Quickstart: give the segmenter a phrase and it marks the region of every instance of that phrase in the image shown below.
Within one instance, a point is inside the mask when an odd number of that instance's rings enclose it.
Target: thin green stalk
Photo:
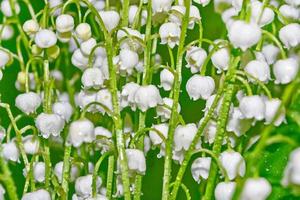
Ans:
[[[191,1],[189,0],[185,0],[185,4],[186,10],[183,20],[181,30],[180,40],[178,48],[176,63],[176,72],[174,76],[173,95],[173,102],[172,109],[169,126],[168,136],[168,140],[166,144],[166,152],[164,164],[163,187],[162,196],[162,200],[167,200],[169,197],[170,183],[172,167],[172,148],[174,133],[176,127],[177,121],[177,110],[179,101],[179,97],[181,86],[182,79],[181,74],[184,51],[185,40],[189,21],[190,9]]]
[[[114,171],[115,159],[113,155],[110,155],[108,161],[108,168],[107,175],[106,192],[106,196],[108,199],[112,199],[113,184],[114,178]]]
[[[130,0],[123,0],[122,7],[122,19],[121,26],[123,27],[127,27],[128,25],[128,14],[129,14],[128,12]]]
[[[236,76],[235,77],[235,72],[237,67],[240,60],[240,57],[238,57],[233,60],[232,65],[228,72],[228,80],[227,78],[228,83],[227,87],[225,91],[224,98],[221,106],[220,113],[217,123],[217,128],[215,141],[213,147],[213,153],[218,156],[220,154],[223,140],[225,135],[229,112],[234,92],[235,85],[234,84]],[[216,164],[215,163],[211,163],[209,176],[207,182],[206,190],[204,195],[203,200],[208,200],[212,199],[213,192],[215,188],[215,184],[216,178],[218,174],[218,169]]]
[[[66,200],[68,199],[69,187],[70,170],[71,166],[71,161],[70,159],[72,147],[71,145],[67,144],[67,141],[65,144],[64,156],[63,163],[62,184],[61,182],[61,184],[65,195],[62,198],[62,200]]]
[[[96,163],[94,168],[92,180],[92,193],[93,197],[96,197],[97,193],[97,180],[98,172],[103,161],[108,155],[109,157],[110,152],[107,152],[102,155],[100,157]]]

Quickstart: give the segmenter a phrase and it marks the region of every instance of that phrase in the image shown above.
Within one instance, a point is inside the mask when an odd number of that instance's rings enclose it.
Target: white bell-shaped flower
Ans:
[[[296,23],[291,23],[281,28],[279,32],[279,37],[281,41],[282,41],[286,48],[288,48],[297,47],[300,43],[300,24]]]
[[[4,142],[3,141],[6,136],[6,129],[2,126],[0,124],[0,142]]]
[[[222,20],[225,24],[227,29],[229,29],[232,23],[235,22],[235,18],[238,14],[239,12],[234,8],[233,7],[226,9],[223,13],[222,11],[222,16],[221,14]]]
[[[123,29],[118,30],[117,34],[117,38],[121,43],[120,45],[121,49],[129,49],[136,52],[142,52],[143,50],[143,48],[139,41],[138,41],[135,39],[133,39],[129,38],[133,36],[141,40],[144,40],[144,35],[143,35],[137,30],[126,27],[122,28]]]
[[[286,3],[293,6],[299,6],[300,4],[300,0],[285,0]]]
[[[289,5],[285,4],[281,6],[280,5],[279,11],[282,16],[289,20],[295,20],[299,19],[300,15],[300,11],[296,7]],[[284,22],[282,18],[280,17],[278,17],[281,22]]]
[[[182,5],[175,5],[173,6],[172,6],[170,11],[169,18],[169,22],[175,23],[179,26],[181,26],[182,22],[182,16],[184,16],[186,8]]]
[[[87,40],[82,42],[80,45],[80,49],[83,54],[84,55],[88,57],[88,55],[89,57],[93,49],[97,44],[97,41],[93,38],[91,38]]]
[[[163,124],[158,124],[152,125],[152,129],[153,128],[160,132],[164,137],[165,138],[169,137],[168,136],[168,133],[169,127],[167,123],[161,123]],[[163,143],[163,140],[157,132],[153,130],[149,131],[149,136],[151,141],[154,146],[159,145]]]
[[[40,144],[39,145],[39,141],[38,138],[33,135],[28,135],[22,138],[24,149],[26,154],[34,155],[34,154],[38,153]]]
[[[213,79],[209,76],[204,76],[197,74],[195,74],[187,81],[186,88],[188,94],[191,99],[195,101],[201,98],[202,99],[207,99],[211,96],[214,91],[215,87],[215,83]]]
[[[187,65],[186,66],[187,68],[191,68],[191,72],[194,73],[196,73],[200,71],[203,64],[207,57],[207,54],[205,50],[199,47],[193,46],[191,46],[187,51],[185,60],[187,61]]]
[[[13,16],[13,12],[11,7],[10,2],[9,0],[3,0],[1,3],[1,10],[3,15],[7,17],[11,17]],[[15,8],[14,9],[17,15],[20,13],[20,6],[18,2],[17,1],[13,1],[13,3],[11,4],[13,4]]]
[[[174,143],[173,148],[175,151],[188,150],[198,130],[196,124],[192,123],[184,125],[178,125],[175,130],[174,135]]]
[[[156,86],[152,85],[148,85],[146,86],[140,86],[137,90],[134,97],[134,100],[137,106],[140,110],[144,112],[148,110],[149,108],[153,108],[157,106],[158,105],[163,103],[163,101],[160,95],[159,91]]]
[[[91,174],[89,174],[85,176],[78,177],[75,182],[75,190],[76,194],[83,198],[83,199],[88,198],[92,196],[92,185],[93,175]],[[102,183],[102,179],[98,176],[97,175],[96,182],[96,191],[98,191]]]
[[[160,80],[161,84],[160,84],[162,88],[166,91],[170,91],[172,88],[174,80],[174,74],[167,69],[163,69],[160,73]]]
[[[252,124],[252,120],[246,119],[242,119],[244,118],[243,115],[238,107],[234,107],[233,109],[233,113],[230,116],[227,124],[226,129],[228,132],[234,132],[236,136],[240,137],[242,135],[246,133],[250,128]]]
[[[61,161],[57,163],[54,168],[54,173],[57,178],[60,184],[62,182],[63,176],[63,161]],[[68,179],[72,182],[76,179],[79,173],[79,170],[77,166],[76,165],[72,165],[70,171],[70,179]]]
[[[14,34],[14,30],[11,25],[0,25],[0,30],[2,30],[1,35],[1,39],[4,40],[8,40],[12,38]]]
[[[156,110],[157,114],[157,116],[161,117],[161,121],[164,122],[170,119],[171,114],[171,110],[169,108],[170,108],[172,108],[173,104],[173,99],[165,97],[164,99],[163,97],[163,100],[164,105],[162,105],[158,105]],[[179,105],[178,103],[177,109],[177,113],[180,113],[181,109],[180,103]],[[164,106],[165,105],[169,107],[168,108]]]
[[[61,33],[69,32],[73,30],[75,25],[74,24],[74,20],[72,16],[68,14],[61,14],[63,15],[59,15],[56,19],[56,30]]]
[[[252,60],[245,66],[244,70],[251,75],[257,79],[262,82],[268,82],[269,79],[270,81],[270,70],[269,66],[266,62],[258,60]],[[250,81],[254,81],[253,79],[249,78]]]
[[[85,69],[85,70],[81,78],[81,83],[82,81],[83,87],[84,89],[88,89],[92,88],[97,89],[101,88],[102,85],[103,87],[104,79],[102,72],[99,68],[96,68],[92,67],[94,68],[89,68]]]
[[[153,14],[165,12],[168,12],[171,8],[171,6],[173,2],[173,0],[153,0],[152,3],[152,10]]]
[[[74,66],[82,70],[86,69],[88,65],[89,59],[89,58],[83,55],[80,49],[76,49],[78,50],[75,50],[73,54],[72,53],[71,61]]]
[[[291,184],[296,185],[300,185],[300,148],[297,148],[290,153],[288,162],[286,167],[285,168],[282,180],[281,179],[281,184],[286,187],[287,186],[288,186]]]
[[[91,92],[82,90],[82,91],[75,96],[75,101],[76,105],[80,107],[81,109],[85,109],[90,103],[96,102],[97,94],[96,92]],[[98,111],[96,105],[90,105],[87,109],[88,112],[94,112]]]
[[[129,170],[133,171],[140,174],[144,174],[146,170],[146,160],[144,154],[144,152],[138,149],[125,149],[126,153],[128,165]]]
[[[257,0],[255,0],[251,2],[251,18],[252,22],[257,23],[258,23],[259,27],[260,25],[261,27],[271,23],[274,19],[275,14],[271,8],[265,7],[263,9],[263,3]]]
[[[5,196],[4,196],[6,192],[3,186],[0,184],[0,200],[5,200]]]
[[[228,69],[230,62],[230,54],[229,49],[224,47],[224,48],[219,49],[212,54],[211,60],[213,64],[217,69],[217,73],[221,73],[222,71],[226,71]]]
[[[33,170],[33,174],[35,181],[41,183],[45,181],[45,163],[43,162],[36,162],[35,164],[34,162]]]
[[[39,95],[33,92],[30,92],[26,93],[20,94],[16,97],[15,104],[16,102],[16,107],[20,109],[23,112],[28,115],[28,114],[35,113],[37,108],[40,106],[42,101]]]
[[[120,19],[119,13],[115,11],[111,10],[112,11],[100,11],[99,13],[104,23],[105,27],[106,28],[108,32],[110,32],[118,26]]]
[[[0,69],[3,69],[5,66],[6,65],[10,62],[12,58],[11,57],[9,53],[8,52],[1,49],[0,50]]]
[[[289,83],[295,79],[299,70],[299,65],[298,61],[294,58],[290,58],[286,59],[278,60],[273,66],[273,72],[276,79],[275,78],[275,83],[278,84],[285,84]]]
[[[111,111],[113,110],[112,97],[111,92],[107,89],[101,89],[103,90],[99,90],[97,93],[96,101],[99,102],[105,106]],[[98,108],[101,113],[105,113],[106,111],[102,107],[98,106]]]
[[[192,4],[190,8],[189,23],[188,28],[190,29],[194,29],[194,27],[195,23],[199,22],[201,20],[200,11],[199,13],[199,8],[193,5]]]
[[[161,44],[169,44],[167,45],[171,48],[172,48],[176,47],[174,46],[179,44],[179,40],[181,32],[180,27],[176,24],[171,22],[167,22],[167,23],[162,24],[159,29],[159,33],[161,40]]]
[[[206,126],[203,132],[204,140],[204,142],[211,144],[214,143],[216,135],[217,129],[217,123],[215,121],[211,120],[210,120],[208,124]],[[202,122],[202,120],[200,120],[199,124],[203,123]],[[224,141],[226,142],[225,139]]]
[[[63,130],[65,122],[64,121],[59,115],[55,114],[52,114],[42,113],[38,115],[35,121],[36,126],[40,132],[42,136],[42,137],[46,138],[46,139],[50,137],[50,135],[54,136],[55,137],[59,136],[61,131]]]
[[[3,156],[5,160],[16,162],[20,161],[19,160],[20,153],[18,148],[15,142],[13,141],[9,141],[11,142],[5,143],[2,145],[2,156]]]
[[[44,189],[41,189],[37,190],[33,192],[31,192],[24,194],[21,200],[51,200],[51,197],[49,192]]]
[[[276,98],[274,99],[266,99],[265,102],[266,106],[265,117],[265,124],[269,124],[274,120],[275,120],[274,123],[275,126],[279,126],[281,123],[285,121],[285,110],[284,108],[280,108],[281,106],[281,100]],[[279,113],[279,114],[276,119],[274,119],[278,111]]]
[[[94,124],[90,121],[87,119],[79,119],[81,120],[74,121],[70,124],[68,137],[68,141],[76,148],[82,145],[82,143],[91,143],[95,139],[94,130]]]
[[[214,193],[215,197],[216,200],[231,200],[233,196],[235,191],[236,183],[234,182],[219,182],[216,186]]]
[[[261,37],[261,30],[259,26],[257,24],[253,23],[248,23],[244,21],[238,20],[234,22],[233,22],[229,28],[229,30],[228,35],[229,39],[236,48],[240,48],[244,51],[245,51],[249,48],[258,43]]]
[[[132,82],[129,82],[124,85],[121,92],[121,98],[120,103],[122,108],[124,108],[128,106],[130,106],[132,110],[134,110],[136,109],[134,97],[136,92],[140,86],[136,83]]]
[[[266,106],[264,101],[261,97],[257,95],[252,95],[254,96],[246,96],[242,98],[240,102],[239,107],[240,110],[243,115],[243,118],[250,119],[255,118],[253,119],[260,120],[264,119],[265,115]]]
[[[63,102],[57,102],[52,105],[52,109],[53,113],[57,114],[58,115],[67,122],[69,122],[70,119],[73,113],[73,109],[71,104],[69,102],[65,101]]]
[[[76,35],[79,39],[85,41],[92,37],[91,26],[87,23],[81,23],[78,25],[77,26],[75,30]]]
[[[238,175],[242,177],[244,176],[245,172],[246,165],[244,159],[239,152],[236,152],[231,150],[227,150],[227,151],[222,152],[219,157],[221,165],[222,165],[226,172],[229,179],[230,180],[234,180]]]
[[[200,4],[204,7],[208,5],[209,4],[211,0],[193,0],[193,2]]]
[[[192,175],[195,181],[199,184],[202,179],[206,179],[205,180],[208,178],[210,169],[211,161],[211,157],[201,157],[194,160],[191,166],[191,169]]]
[[[272,189],[270,183],[264,178],[250,178],[246,180],[241,196],[241,200],[266,200],[271,193]]]
[[[119,58],[119,63],[118,61],[119,66],[120,74],[123,75],[129,74],[130,75],[133,73],[134,67],[138,64],[139,60],[138,55],[137,53],[128,49],[123,49],[120,51]]]
[[[43,49],[48,48],[53,46],[57,43],[57,39],[56,35],[52,30],[46,29],[41,29],[36,33],[34,41],[38,47]]]
[[[267,44],[262,47],[262,52],[266,60],[266,62],[270,65],[275,63],[280,52],[279,48],[276,46],[272,44]]]

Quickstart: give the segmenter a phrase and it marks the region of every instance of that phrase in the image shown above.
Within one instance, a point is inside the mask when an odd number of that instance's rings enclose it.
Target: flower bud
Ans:
[[[82,143],[91,143],[94,139],[95,138],[94,131],[94,124],[90,121],[86,119],[80,119],[82,120],[73,121],[70,125],[69,130],[68,141],[76,148],[82,145]]]
[[[270,69],[267,63],[263,61],[256,60],[252,60],[245,66],[244,70],[251,75],[257,79],[262,82],[268,82],[269,79],[270,81]],[[256,81],[250,78],[249,79],[250,81],[254,82]]]
[[[288,48],[297,47],[300,43],[300,25],[296,23],[291,23],[281,28],[279,32],[279,36],[280,40],[284,43],[285,47]]]
[[[234,182],[219,182],[216,186],[214,193],[215,195],[215,199],[218,200],[231,200],[233,196],[235,191],[236,183]]]
[[[276,46],[272,44],[267,44],[262,47],[262,52],[268,64],[270,65],[275,63],[277,59],[278,55],[280,52],[279,48]]]
[[[3,0],[1,3],[1,10],[4,16],[8,17],[12,17],[13,15],[13,13],[9,0]],[[15,6],[15,8],[14,8],[17,15],[20,13],[20,7],[17,1],[12,1],[13,6]]]
[[[81,81],[83,85],[84,90],[85,89],[91,89],[89,88],[99,89],[102,85],[103,87],[104,79],[104,78],[100,69],[98,68],[87,68],[84,72],[81,78]]]
[[[290,58],[286,59],[278,60],[273,66],[273,72],[276,79],[275,78],[275,83],[278,84],[285,84],[289,83],[295,79],[297,75],[299,69],[299,65],[298,61],[294,58]]]
[[[195,124],[193,123],[189,123],[191,124],[182,125],[178,125],[175,130],[174,135],[174,143],[173,148],[175,151],[188,150],[198,130]]]
[[[71,104],[70,103],[65,101],[66,102],[57,102],[52,105],[52,109],[53,113],[59,115],[63,120],[64,118],[65,122],[69,122],[70,119],[73,113],[73,109]]]
[[[266,200],[271,193],[272,189],[270,183],[264,178],[250,178],[246,180],[241,196],[241,200]]]
[[[89,58],[83,55],[80,49],[76,49],[78,50],[75,50],[73,54],[72,53],[71,61],[73,65],[81,70],[83,70],[88,67]]]
[[[137,106],[140,110],[144,112],[148,110],[149,108],[153,108],[157,106],[158,104],[162,104],[163,102],[158,89],[153,85],[148,85],[146,86],[140,86],[137,90],[134,97],[134,100]]]
[[[186,59],[187,63],[186,68],[191,68],[191,72],[194,73],[196,73],[200,71],[203,64],[207,57],[207,54],[205,50],[199,47],[193,46],[187,50],[185,61]]]
[[[75,182],[75,190],[76,194],[83,198],[87,198],[91,196],[92,196],[92,184],[93,176],[90,174],[89,174],[85,176],[78,177]],[[97,175],[96,182],[96,191],[98,191],[102,183],[102,179],[98,176]]]
[[[179,44],[179,40],[181,32],[180,28],[177,24],[169,22],[162,24],[159,29],[159,33],[161,40],[161,44],[169,44],[167,45],[171,48],[172,48],[176,47],[174,46]]]
[[[213,64],[217,69],[217,73],[221,73],[222,71],[226,71],[228,69],[230,62],[230,53],[228,48],[222,48],[216,51],[212,54],[211,60]]]
[[[80,44],[80,49],[83,54],[83,55],[87,56],[91,56],[90,55],[93,49],[97,44],[96,40],[93,38],[91,38],[85,41]]]
[[[81,23],[78,25],[77,26],[75,30],[76,36],[80,39],[84,41],[89,40],[87,39],[91,38],[92,34],[90,25],[87,23]]]
[[[141,174],[145,174],[146,168],[146,162],[145,157],[143,151],[136,149],[125,149],[126,153],[128,165],[128,169],[137,173]]]
[[[209,174],[211,162],[211,158],[209,157],[201,157],[194,160],[191,166],[192,175],[195,181],[199,184],[202,178],[203,179],[207,179]]]
[[[1,34],[1,39],[4,40],[8,40],[12,38],[14,33],[14,30],[11,25],[0,25],[0,30],[2,31]]]
[[[63,161],[60,162],[59,162],[55,165],[54,169],[54,173],[57,178],[59,183],[61,183],[63,178]],[[70,171],[70,179],[69,179],[72,183],[75,180],[79,173],[79,170],[77,166],[76,165],[72,165]]]
[[[28,115],[28,114],[35,113],[37,108],[40,106],[42,101],[39,95],[33,92],[30,92],[26,93],[20,94],[16,97],[15,104],[16,102],[16,107],[20,109],[23,112]]]
[[[50,114],[42,113],[38,115],[35,122],[36,126],[41,133],[42,137],[47,139],[51,135],[55,137],[59,136],[61,131],[63,130],[65,122],[64,121],[59,115],[55,114]]]
[[[101,17],[108,32],[110,32],[118,26],[120,19],[119,13],[115,11],[111,11],[113,10],[109,11],[100,11],[99,14]]]
[[[173,73],[166,69],[163,69],[160,73],[160,77],[161,87],[166,91],[170,91],[172,88],[174,80],[174,76]]]
[[[156,146],[157,145],[161,145],[163,142],[163,140],[157,132],[153,130],[150,130],[149,132],[149,136],[152,143],[152,144]],[[163,124],[158,124],[152,125],[152,129],[153,128],[160,132],[164,137],[165,138],[169,137],[168,136],[168,133],[169,127],[167,123],[161,123]]]
[[[5,160],[16,162],[20,161],[19,160],[20,153],[18,148],[15,142],[13,141],[9,141],[11,142],[5,143],[2,145],[2,156],[3,156]]]
[[[246,96],[241,99],[239,107],[240,110],[243,115],[243,118],[250,119],[255,118],[253,119],[260,120],[264,119],[265,115],[265,112],[266,108],[265,103],[261,97],[257,95],[252,95],[254,96]]]
[[[50,196],[49,192],[43,189],[38,189],[40,190],[37,190],[33,192],[31,192],[24,194],[21,200],[41,200],[39,199],[47,200],[51,200],[51,196]]]
[[[195,74],[187,81],[186,88],[188,94],[191,99],[195,101],[201,98],[202,99],[208,99],[212,94],[215,88],[215,84],[213,79],[211,77],[207,76],[203,76],[196,74]]]
[[[63,15],[59,15],[56,19],[56,30],[61,33],[69,32],[73,30],[74,28],[74,20],[72,16],[68,14],[61,14]]]
[[[279,11],[283,17],[284,17],[289,20],[295,20],[299,19],[300,15],[300,10],[295,7],[289,5],[283,4],[285,5],[280,6]],[[284,22],[283,19],[282,20],[280,16],[279,19],[282,22]]]
[[[271,23],[274,19],[275,14],[274,13],[272,9],[267,7],[263,7],[263,3],[257,0],[256,0],[252,2],[251,3],[251,18],[252,22],[256,23],[261,27]]]
[[[242,177],[245,175],[245,167],[246,167],[244,158],[243,158],[239,152],[236,152],[231,150],[227,150],[227,151],[222,152],[219,157],[221,165],[222,165],[226,172],[229,179],[230,180],[234,180],[238,175]]]
[[[12,57],[11,56],[8,52],[1,49],[0,50],[0,69],[2,69],[12,61]]]
[[[249,48],[258,43],[261,37],[261,30],[259,26],[257,24],[253,23],[248,23],[244,21],[238,20],[234,22],[233,22],[231,26],[229,28],[228,35],[229,39],[236,48],[240,48],[244,51],[245,51]]]
[[[41,183],[45,181],[45,163],[43,162],[36,162],[33,167],[33,174],[35,181]]]
[[[273,125],[278,126],[284,121],[285,121],[285,109],[283,108],[281,108],[281,100],[277,99],[266,99],[265,102],[266,105],[265,120],[266,121],[265,124],[269,124],[275,120]],[[276,115],[278,111],[279,111],[279,115],[275,118]],[[279,110],[280,109],[280,112]]]
[[[40,144],[39,145],[39,141],[38,138],[33,135],[28,135],[22,138],[22,140],[24,145],[24,149],[27,155],[28,154],[33,155],[37,153],[38,153]]]
[[[57,42],[57,38],[54,32],[50,30],[46,29],[42,29],[36,33],[34,41],[38,47],[43,49],[48,48],[54,46]]]

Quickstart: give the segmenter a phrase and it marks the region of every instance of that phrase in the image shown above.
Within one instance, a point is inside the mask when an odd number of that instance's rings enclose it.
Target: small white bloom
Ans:
[[[118,41],[122,40],[120,45],[121,49],[129,49],[136,52],[141,52],[143,51],[143,47],[138,40],[130,38],[131,35],[131,37],[133,36],[141,40],[144,40],[144,35],[143,35],[137,30],[126,27],[123,28],[117,31],[117,37]]]
[[[37,153],[38,153],[39,149],[39,144],[40,146],[39,142],[38,138],[37,138],[33,135],[28,135],[22,138],[22,139],[24,147],[25,152],[28,154],[33,155]]]
[[[107,89],[102,89],[103,90],[99,90],[97,93],[96,101],[101,103],[105,106],[111,111],[113,110],[112,97],[111,92]],[[101,113],[105,113],[106,112],[103,108],[99,106],[99,109]]]
[[[125,149],[128,163],[128,166],[129,170],[134,171],[140,174],[144,174],[146,170],[146,160],[143,151],[142,151],[138,149]]]
[[[191,72],[194,73],[196,73],[200,71],[203,64],[207,57],[207,54],[205,50],[199,47],[193,46],[191,46],[187,51],[185,60],[187,61],[187,65],[186,66],[187,68],[191,68]]]
[[[299,6],[300,4],[300,0],[285,0],[286,3],[293,6]]]
[[[279,114],[274,122],[275,127],[276,126],[279,126],[285,119],[285,110],[286,109],[282,108],[280,109],[281,103],[281,100],[279,99],[266,99],[265,102],[266,106],[265,117],[265,124],[270,124],[274,119],[274,118],[279,110],[279,113]]]
[[[4,16],[8,17],[12,17],[13,15],[13,13],[9,0],[3,0],[1,3],[1,10]],[[12,4],[16,7],[14,8],[17,15],[20,13],[20,6],[17,1],[13,1],[13,3]]]
[[[266,200],[267,198],[271,193],[272,189],[270,183],[264,178],[250,178],[246,180],[241,196],[241,200]]]
[[[137,106],[140,110],[144,112],[150,108],[153,108],[157,106],[158,105],[163,103],[163,101],[160,95],[159,91],[156,86],[152,85],[149,85],[145,86],[140,86],[137,90],[134,97],[134,100]]]
[[[300,155],[300,148],[297,148],[290,153],[288,162],[286,167],[285,168],[283,177],[281,181],[281,184],[286,187],[287,186],[291,185],[289,184],[300,185],[300,159],[299,161]]]
[[[181,26],[182,22],[182,17],[184,16],[186,8],[182,5],[175,5],[173,6],[172,6],[170,11],[169,20],[170,22],[175,23],[179,26]]]
[[[27,93],[19,94],[16,98],[15,103],[17,108],[21,110],[23,112],[28,115],[28,114],[35,113],[37,108],[40,106],[42,101],[39,95],[33,92],[29,92]]]
[[[230,180],[234,180],[238,175],[242,177],[244,176],[245,172],[246,165],[244,159],[239,152],[236,152],[231,150],[227,150],[227,151],[222,152],[219,157],[221,164],[225,170],[229,179]]]
[[[174,135],[174,143],[173,148],[175,151],[188,150],[198,130],[196,124],[192,123],[184,125],[178,125],[175,130]]]
[[[173,73],[166,69],[163,69],[160,73],[160,80],[161,84],[160,84],[162,88],[166,91],[170,91],[172,88],[174,80],[174,76]]]
[[[2,126],[0,124],[0,142],[4,142],[3,141],[6,136],[6,129]]]
[[[36,126],[40,132],[43,138],[49,138],[50,136],[51,135],[55,137],[59,136],[60,132],[63,130],[65,122],[64,121],[59,115],[55,114],[52,114],[42,113],[38,115],[35,121]]]
[[[224,48],[219,49],[212,54],[211,60],[213,64],[217,69],[217,73],[221,73],[222,71],[226,71],[228,69],[230,62],[230,54],[229,49],[224,47]]]
[[[106,28],[108,32],[110,32],[118,26],[120,19],[119,13],[115,11],[100,11],[99,13],[104,23],[105,27]]]
[[[43,189],[38,189],[40,190],[37,190],[33,192],[31,192],[24,194],[21,200],[42,200],[40,199],[45,200],[51,200],[51,196],[50,196],[49,192]]]
[[[34,41],[35,41],[36,45],[40,48],[45,49],[43,48],[48,48],[54,46],[57,42],[57,38],[54,32],[50,30],[46,29],[41,29],[36,33]]]
[[[0,200],[5,200],[4,194],[5,196],[5,191],[4,187],[0,184]]]
[[[172,48],[176,47],[174,46],[179,44],[179,40],[181,32],[180,28],[177,24],[169,22],[162,24],[159,29],[159,33],[161,40],[161,44],[169,44],[167,45],[171,48]]]
[[[231,200],[234,194],[235,189],[236,185],[236,183],[234,182],[219,182],[216,187],[214,192],[216,200]]]
[[[275,63],[277,59],[278,55],[280,52],[279,48],[276,46],[272,44],[267,44],[262,47],[262,52],[268,64],[270,65]]]
[[[92,196],[92,184],[93,176],[90,174],[89,174],[85,176],[78,177],[75,182],[75,188],[76,194],[83,198],[87,198]],[[102,179],[98,176],[96,180],[96,191],[98,191],[102,183]]]
[[[256,0],[251,2],[251,18],[252,22],[256,23],[261,26],[261,27],[271,23],[274,19],[275,14],[271,8],[265,7],[263,9],[263,3],[259,1]]]
[[[139,60],[138,55],[137,53],[128,49],[122,49],[120,52],[118,57],[119,57],[118,65],[119,65],[120,74],[123,75],[129,74],[130,76],[133,73],[134,67],[138,64]]]
[[[12,38],[14,33],[14,30],[11,25],[0,25],[0,30],[2,31],[1,34],[1,39],[4,40],[8,40]]]
[[[71,104],[69,102],[65,101],[63,102],[57,102],[52,105],[52,109],[53,113],[57,114],[58,115],[67,122],[69,122],[70,119],[73,113],[73,109]]]
[[[201,98],[202,99],[207,99],[211,96],[214,91],[215,87],[215,83],[213,79],[209,76],[202,76],[198,74],[195,74],[187,81],[186,88],[188,94],[191,99],[195,101]]]
[[[79,119],[81,120],[74,121],[70,124],[68,137],[68,141],[76,148],[82,145],[82,143],[91,143],[95,139],[94,130],[94,124],[90,121],[87,119]]]
[[[81,83],[82,81],[83,87],[84,89],[88,89],[92,88],[97,89],[101,88],[102,85],[103,87],[104,80],[104,76],[103,78],[102,71],[98,68],[86,68],[81,78]]]
[[[82,70],[86,69],[88,65],[89,59],[89,58],[83,55],[80,49],[76,49],[78,50],[75,50],[73,54],[72,53],[71,61],[74,66]]]
[[[0,69],[3,69],[5,66],[6,65],[11,61],[11,57],[9,53],[8,52],[1,49],[0,50]]]
[[[291,23],[281,28],[279,32],[279,37],[280,39],[284,44],[286,48],[290,48],[298,46],[300,43],[300,25],[296,23]]]
[[[90,56],[91,53],[93,49],[97,44],[97,41],[93,38],[91,38],[87,40],[82,42],[80,45],[80,49],[84,56],[88,56],[86,57]]]
[[[222,16],[221,14],[222,20],[225,24],[227,29],[229,29],[232,23],[235,22],[235,17],[240,13],[234,8],[233,7],[226,9],[223,13],[222,11]]]
[[[299,65],[298,61],[294,58],[290,58],[286,59],[278,60],[273,66],[273,72],[275,76],[275,83],[278,84],[285,84],[289,83],[294,80],[297,75],[299,69]]]
[[[210,0],[193,0],[193,2],[200,4],[204,7],[210,3]]]
[[[264,119],[266,107],[265,103],[261,97],[257,95],[252,95],[254,96],[246,96],[241,99],[239,107],[240,110],[243,115],[243,117],[247,119],[251,119],[253,118],[257,120],[261,120]]]
[[[251,75],[259,80],[259,81],[264,82],[268,82],[269,79],[270,81],[270,70],[269,66],[266,62],[257,60],[252,60],[245,66],[244,70]],[[253,79],[249,78],[250,81],[254,81]]]
[[[91,38],[92,34],[90,25],[87,23],[81,23],[78,25],[77,26],[75,30],[76,36],[80,39],[84,41],[89,40],[87,39]]]
[[[167,108],[163,105],[158,105],[156,110],[157,114],[157,116],[161,117],[161,121],[164,122],[170,119],[171,114],[171,110],[169,109],[170,108],[172,108],[173,104],[173,99],[165,97],[164,99],[163,97],[163,102],[166,106],[170,107],[168,108]],[[181,107],[179,103],[177,106],[177,113],[180,113],[181,109]]]
[[[54,168],[54,173],[57,178],[60,184],[62,182],[63,176],[63,161],[61,161],[57,163]],[[70,179],[68,179],[72,182],[76,179],[79,173],[79,170],[77,166],[76,165],[72,165],[71,167],[70,174]]]
[[[130,106],[132,110],[134,110],[136,109],[134,97],[136,92],[140,86],[136,83],[132,82],[128,82],[130,83],[127,83],[123,86],[121,94],[121,103],[120,103],[122,108],[124,108],[128,106]]]
[[[290,5],[285,4],[281,6],[280,5],[279,11],[283,17],[284,16],[287,19],[291,20],[295,20],[299,19],[300,15],[300,10],[295,7]],[[284,21],[280,18],[282,17],[278,17],[281,22],[282,22]]]
[[[261,30],[259,26],[257,24],[253,23],[248,23],[244,21],[238,20],[234,22],[233,22],[229,28],[229,30],[228,35],[229,39],[236,48],[240,48],[244,51],[245,51],[249,48],[258,43],[261,37]]]
[[[94,131],[94,135],[97,136],[103,136],[107,138],[111,138],[112,136],[111,130],[110,132],[108,129],[107,129],[103,127],[99,126],[95,128]]]
[[[44,182],[45,180],[45,163],[43,162],[36,162],[33,167],[33,174],[35,181],[36,181],[40,183]]]
[[[209,174],[211,162],[211,158],[209,157],[201,157],[194,160],[191,166],[191,169],[192,175],[195,181],[199,184],[202,178],[203,179],[207,179]]]
[[[188,28],[191,29],[193,29],[195,24],[196,23],[200,21],[201,19],[200,13],[198,7],[197,7],[193,5],[192,4],[190,8],[189,23]]]
[[[19,161],[19,159],[20,153],[18,148],[15,142],[13,141],[9,141],[11,142],[5,143],[2,145],[2,156],[3,156],[5,160],[7,160],[15,162]]]
[[[164,137],[165,138],[169,137],[168,136],[168,133],[169,127],[167,123],[164,123],[160,124],[152,125],[152,129],[153,128],[160,132]],[[157,132],[153,130],[152,130],[150,131],[149,132],[149,136],[153,145],[159,145],[163,143],[163,140]]]
[[[234,132],[236,136],[240,137],[240,136],[244,134],[250,129],[252,122],[252,120],[247,119],[243,119],[243,115],[238,107],[234,107],[233,112],[230,116],[227,124],[226,129],[229,132]]]
[[[56,30],[61,33],[69,32],[73,30],[75,25],[74,24],[74,20],[72,16],[68,14],[61,14],[63,15],[59,15],[56,19]]]
[[[171,8],[171,6],[173,2],[173,0],[153,0],[152,3],[152,10],[153,14],[165,12],[168,12]]]

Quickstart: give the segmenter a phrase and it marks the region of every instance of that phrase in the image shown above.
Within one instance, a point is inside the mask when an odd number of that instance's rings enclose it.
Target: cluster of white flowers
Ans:
[[[119,4],[103,0],[87,0],[75,1],[47,0],[43,10],[37,11],[31,4],[27,5],[30,17],[25,20],[19,18],[19,14],[28,13],[16,0],[2,0],[0,8],[4,17],[0,29],[0,42],[16,38],[16,51],[4,42],[0,48],[0,81],[7,81],[8,66],[19,67],[15,86],[19,93],[12,104],[0,103],[6,110],[11,124],[4,128],[0,125],[1,157],[5,166],[10,162],[15,162],[24,168],[25,186],[22,200],[33,199],[43,199],[103,200],[122,197],[129,200],[133,194],[137,200],[142,194],[142,176],[147,173],[147,152],[159,150],[156,157],[165,159],[163,199],[175,199],[189,161],[193,158],[190,171],[195,181],[204,186],[215,188],[214,195],[216,200],[230,200],[236,192],[242,200],[265,200],[271,194],[272,188],[267,179],[253,174],[253,161],[244,159],[244,153],[255,146],[255,142],[266,142],[259,132],[261,126],[279,126],[286,122],[286,109],[280,95],[287,84],[292,84],[299,78],[300,4],[299,0],[272,1],[214,0],[214,9],[221,17],[225,25],[227,34],[215,40],[204,38],[206,29],[205,15],[200,14],[199,4],[206,9],[211,0],[142,0],[138,3],[124,0]],[[300,185],[299,148],[290,155],[282,182],[283,186]],[[173,186],[170,185],[171,169],[175,162],[180,168]],[[8,192],[0,185],[0,200],[6,195],[14,200],[12,192]],[[13,187],[12,179],[7,178],[6,190]],[[10,108],[16,105],[19,115],[14,116]],[[167,49],[168,58],[161,56],[160,49]],[[107,157],[108,161],[107,168],[100,165]],[[190,103],[201,109],[191,110]],[[19,120],[27,124],[21,128]],[[214,181],[219,173],[218,184]],[[194,32],[199,32],[195,40]],[[193,41],[188,40],[190,34]]]

